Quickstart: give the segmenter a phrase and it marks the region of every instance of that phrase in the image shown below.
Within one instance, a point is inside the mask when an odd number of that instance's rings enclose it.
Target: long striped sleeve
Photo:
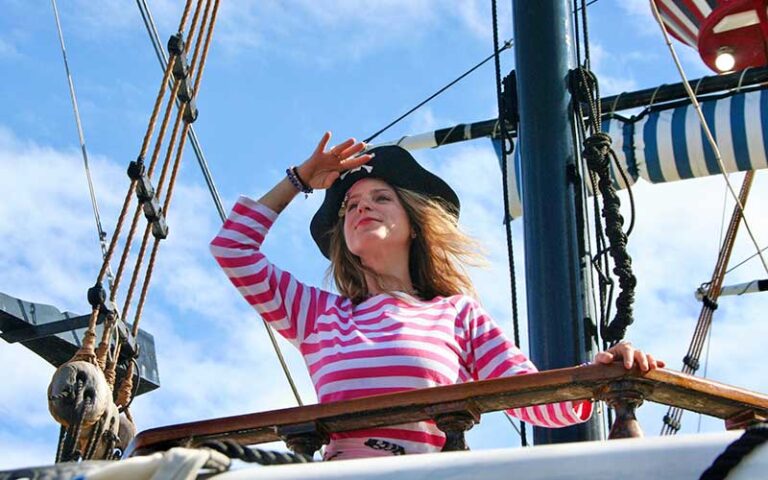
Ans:
[[[403,293],[384,293],[372,296],[357,304],[344,297],[300,283],[290,274],[272,265],[261,251],[261,245],[278,214],[248,197],[240,197],[211,245],[211,252],[236,288],[270,325],[298,348],[304,357],[320,403],[339,401],[377,395],[535,372],[536,368],[503,334],[500,329],[476,301],[464,295],[423,300]],[[440,451],[446,438],[432,421],[419,422],[333,434],[324,458],[346,458]],[[547,427],[565,426],[584,421],[591,415],[591,402],[563,403],[511,410],[512,414],[535,425]]]
[[[465,362],[474,380],[492,379],[537,372],[535,365],[508,339],[497,325],[479,304],[466,297],[461,297],[464,303],[456,305],[468,336],[465,352]],[[569,402],[571,401],[513,409],[507,412],[524,421],[540,427],[556,428],[582,423],[589,419],[592,413],[592,403],[588,401]]]
[[[334,301],[337,296],[317,288],[308,286],[298,281],[290,274],[281,270],[270,263],[260,249],[265,236],[278,215],[265,206],[247,197],[241,195],[224,224],[210,245],[211,252],[230,280],[250,305],[279,333],[298,347],[314,327],[313,323],[318,311],[324,309],[327,304]]]

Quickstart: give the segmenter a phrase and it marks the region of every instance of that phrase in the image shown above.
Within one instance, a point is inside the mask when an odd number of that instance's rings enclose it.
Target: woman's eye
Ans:
[[[347,212],[349,212],[357,208],[357,203],[351,202],[347,204]]]
[[[375,198],[375,201],[381,203],[391,200],[389,196],[385,195],[380,195]]]

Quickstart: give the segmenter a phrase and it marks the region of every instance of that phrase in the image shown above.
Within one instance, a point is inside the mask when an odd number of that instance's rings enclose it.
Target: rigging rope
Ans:
[[[423,101],[387,125],[364,140],[363,143],[368,143],[393,126],[451,87],[457,83],[493,58],[499,53],[512,47],[513,43],[513,39],[508,39],[501,48],[496,48],[492,54],[448,84],[443,87]]]
[[[190,125],[187,133],[215,206],[223,223],[226,219],[226,215],[221,198],[216,187],[211,173],[193,126]],[[164,70],[167,66],[168,61],[159,39],[159,35],[149,7],[145,0],[137,0],[137,4],[146,28],[152,42],[158,61]],[[266,322],[262,320],[271,344],[298,405],[303,405],[302,400],[279,345],[273,332]]]
[[[708,378],[708,368],[710,356],[711,348],[711,344],[713,333],[713,329],[710,324],[710,328],[706,335],[707,343],[705,356],[704,367],[702,378]],[[697,433],[701,433],[701,429],[703,414],[699,412],[698,416],[698,420]]]
[[[741,212],[737,204],[733,210],[710,282],[708,290],[703,299],[703,303],[694,333],[683,361],[681,372],[692,375],[699,369],[699,361],[705,340],[709,333],[711,326],[713,314],[717,307],[717,303],[728,263],[742,219]],[[676,434],[680,427],[680,420],[683,414],[683,409],[670,407],[663,419],[664,424],[661,431],[662,435]],[[740,204],[746,203],[753,182],[755,171],[747,171],[739,195]]]
[[[168,100],[146,177],[150,180],[155,169],[164,136],[173,110],[173,106],[181,88],[182,80],[177,78]],[[127,318],[130,304],[144,257],[149,235],[152,229],[152,222],[148,222],[145,231],[134,268],[122,313],[123,319]],[[179,127],[182,121],[183,104],[178,112],[172,133],[169,142],[160,177],[153,193],[154,198],[159,198],[163,187],[171,153],[175,145]],[[118,285],[128,258],[144,202],[139,202],[136,206],[128,235],[126,239],[118,270],[117,281]],[[110,385],[114,384],[116,367],[122,344],[118,343],[115,347],[115,353],[105,372]],[[199,19],[200,9],[200,2],[194,12],[190,28],[190,34],[181,54],[186,56],[194,38],[193,33]],[[192,75],[196,66],[202,31],[205,25],[205,19],[201,24],[195,47],[195,54],[187,72],[188,77]],[[139,171],[143,169],[143,157],[141,154],[137,162]],[[117,287],[111,291],[110,301],[114,302],[117,294]],[[211,0],[207,0],[204,16],[207,16]],[[138,332],[136,319],[134,325],[134,338]],[[167,215],[167,208],[163,210]],[[99,362],[104,364],[100,357]],[[181,62],[181,57],[176,60]],[[132,184],[137,182],[133,179]],[[164,94],[165,88],[162,88]]]
[[[199,89],[218,11],[220,0],[206,0],[203,13],[203,0],[197,0],[186,41],[183,36],[193,0],[187,0],[177,34],[171,37],[168,47],[173,56],[167,64],[137,160],[129,164],[128,175],[131,180],[114,233],[95,284],[87,294],[93,310],[81,347],[71,360],[58,369],[52,381],[59,388],[69,388],[71,375],[63,368],[79,370],[76,386],[81,384],[80,375],[103,386],[99,399],[108,402],[109,419],[105,417],[87,425],[90,430],[83,428],[83,413],[87,403],[82,399],[74,405],[77,422],[70,422],[66,416],[56,415],[71,408],[67,405],[58,404],[55,398],[49,398],[49,407],[60,424],[69,423],[59,443],[57,460],[75,460],[95,455],[110,458],[115,455],[119,412],[124,412],[127,425],[131,425],[131,417],[128,408],[137,390],[133,386],[133,377],[138,367],[137,359],[139,352],[133,343],[138,336],[142,310],[145,302],[160,241],[167,237],[168,231],[166,220],[182,158],[186,135],[192,122],[197,118],[195,99]],[[115,305],[121,279],[124,272],[141,210],[148,221],[123,311],[123,318],[127,318],[133,292],[137,283],[150,233],[154,236],[154,241],[130,333],[113,338],[112,327],[122,321]],[[129,234],[124,242],[120,264],[109,297],[101,284],[116,247],[134,192],[138,199]],[[145,169],[144,160],[149,148],[171,74],[175,77],[157,136],[149,167]],[[167,146],[159,180],[153,184],[152,175],[157,164],[171,115],[175,109],[176,113],[172,134]],[[127,343],[131,346],[121,384],[116,386],[116,370],[121,351]],[[95,321],[102,310],[108,316],[100,347],[95,351]],[[194,42],[194,51],[191,63],[187,64],[187,54]],[[94,373],[87,372],[74,365],[81,361]],[[160,196],[166,190],[162,205]],[[195,36],[197,23],[200,29]],[[178,108],[173,107],[178,98]],[[172,171],[168,174],[173,159]],[[90,399],[96,398],[92,392]]]
[[[745,228],[760,258],[766,273],[768,273],[768,264],[763,256],[758,243],[747,220],[744,208],[731,184],[722,160],[720,150],[707,122],[697,98],[691,87],[669,36],[666,26],[663,21],[655,1],[649,0],[650,5],[655,18],[661,29],[664,38],[674,62],[683,82],[682,83],[694,108],[697,113],[702,129],[713,152],[716,160],[731,196],[735,200],[739,212],[743,220]]]
[[[603,214],[606,224],[606,231],[610,244],[609,251],[614,262],[613,272],[619,279],[620,292],[616,300],[616,314],[603,333],[603,338],[614,345],[623,338],[629,325],[633,324],[633,315],[634,289],[636,285],[636,280],[631,267],[631,259],[626,249],[627,235],[622,229],[623,218],[620,212],[620,201],[612,184],[609,169],[610,159],[614,154],[610,146],[611,139],[609,135],[601,132],[593,135],[585,140],[584,155],[590,170],[596,172],[599,178],[598,185],[603,198]]]
[[[615,344],[624,336],[626,329],[632,322],[632,305],[636,280],[631,269],[631,259],[626,251],[626,243],[635,223],[635,205],[633,192],[624,170],[610,144],[610,138],[601,138],[602,106],[597,79],[591,71],[587,7],[598,0],[587,2],[582,0],[580,6],[574,1],[574,27],[576,39],[577,73],[572,79],[572,88],[576,98],[577,135],[585,148],[580,158],[587,160],[586,168],[593,194],[593,219],[595,231],[595,247],[598,251],[589,261],[598,274],[599,326],[594,333],[596,343],[600,343],[598,336],[602,339],[603,349],[607,349],[610,343]],[[620,202],[611,182],[609,171],[611,160],[627,187],[629,197],[631,221],[626,234],[622,230],[623,219],[620,213]],[[609,272],[610,264],[609,251],[614,261],[614,272],[619,278],[621,290],[617,299],[616,317],[609,323],[614,296],[615,284]],[[598,191],[602,193],[606,226],[605,231],[598,215],[599,210]],[[587,104],[589,111],[589,120],[592,136],[587,138],[588,130],[584,120],[583,102]],[[604,419],[609,430],[613,423],[613,413],[611,408],[606,408]],[[582,65],[579,45],[584,42],[584,61]],[[581,18],[583,38],[579,39],[579,14]],[[581,206],[588,202],[582,189]],[[589,211],[585,209],[582,214],[589,218]],[[591,246],[590,242],[584,247],[588,252]],[[609,238],[610,244],[606,241],[606,234]],[[594,305],[594,289],[592,299]]]
[[[175,149],[176,153],[170,178],[167,185],[167,191],[161,211],[167,215],[185,144],[186,133],[191,123],[184,116],[192,107],[187,101],[177,115],[172,135],[169,141],[155,195],[158,199],[164,184],[173,155],[180,124],[184,120],[184,126],[178,144]],[[206,25],[211,7],[211,0],[207,0],[198,33],[192,60],[186,78],[196,74],[192,92],[199,92],[199,86],[202,76],[219,7],[219,0],[215,0],[210,18],[210,22]],[[146,241],[152,232],[154,240],[134,318],[132,325],[132,335],[138,335],[138,330],[152,275],[160,242],[164,237],[155,235],[153,223],[147,222],[141,248],[142,250],[141,258],[146,248]],[[118,405],[125,405],[130,401],[133,385],[134,364],[130,363],[128,367],[125,379],[118,392]],[[168,109],[176,97],[170,96]],[[190,43],[186,43],[184,52],[188,51]],[[181,83],[181,79],[177,79],[176,90]],[[140,268],[140,263],[137,263],[134,273]],[[207,26],[207,31],[204,41],[202,38]],[[200,48],[204,43],[203,52],[201,57]],[[199,71],[195,72],[199,61]],[[195,19],[192,23],[194,29]]]
[[[98,363],[95,351],[95,328],[97,319],[103,306],[108,307],[103,302],[106,296],[102,284],[107,267],[116,248],[119,238],[136,186],[137,181],[132,179],[116,224],[114,233],[94,286],[89,293],[89,301],[93,306],[87,329],[84,335],[81,347],[75,355],[72,360],[83,360],[92,363]],[[167,82],[170,77],[175,60],[174,56],[166,69],[153,108],[148,125],[140,150],[138,158],[143,160],[148,148],[165,91]],[[186,0],[178,30],[180,32],[184,31],[192,0]],[[112,292],[116,292],[120,279],[120,271],[119,269]],[[130,242],[126,242],[126,248],[130,247]],[[198,0],[198,9],[201,1]]]
[[[579,10],[580,11],[584,49],[584,60],[571,75],[571,88],[576,100],[576,114],[581,136],[584,140],[584,151],[582,156],[586,160],[593,192],[594,220],[598,253],[594,255],[592,262],[598,274],[600,312],[600,332],[604,342],[615,344],[622,339],[628,326],[633,322],[632,311],[636,281],[631,269],[631,259],[626,250],[627,239],[634,226],[635,213],[634,198],[630,188],[631,222],[626,234],[622,229],[623,219],[620,213],[620,201],[613,186],[609,168],[612,160],[627,186],[627,178],[611,145],[611,137],[601,131],[602,115],[598,80],[589,69],[591,61],[590,57],[586,3],[582,0],[580,9],[574,0],[574,26],[578,41]],[[616,302],[616,315],[609,324],[610,310],[613,300],[613,281],[608,273],[609,263],[608,252],[614,263],[613,273],[618,277],[620,289]],[[600,210],[597,198],[598,189],[603,199],[603,215],[606,223],[605,232],[596,214]],[[588,107],[587,121],[589,126],[584,123],[583,103]],[[577,47],[577,55],[580,61],[580,51]],[[588,129],[593,133],[587,138]],[[609,244],[604,236],[608,236]]]
[[[189,140],[192,146],[213,201],[223,223],[226,218],[226,213],[222,201],[215,184],[206,159],[193,126],[191,124],[188,134]],[[162,46],[156,26],[149,7],[145,0],[137,0],[137,4],[157,57],[161,69],[165,70],[168,60]]]
[[[750,260],[758,256],[758,253],[755,253],[740,262],[726,271],[725,273],[727,274],[731,272],[737,268],[743,265]],[[759,252],[764,252],[768,250],[768,246],[761,248]]]
[[[517,298],[517,290],[515,270],[514,251],[509,200],[507,142],[513,142],[507,129],[506,120],[508,116],[503,100],[501,70],[499,54],[500,50],[499,45],[497,10],[497,0],[492,0],[492,16],[494,51],[495,74],[497,98],[499,135],[501,140],[501,146],[500,150],[502,163],[502,176],[504,203],[504,222],[506,235],[508,259],[508,265],[510,278],[513,319],[513,333],[515,345],[520,349],[519,320]],[[524,422],[520,419],[520,429],[516,429],[520,436],[522,446],[528,446],[526,427]]]
[[[69,90],[70,96],[72,103],[84,165],[86,177],[100,245],[102,253],[102,259],[106,257],[107,253],[107,235],[102,226],[99,210],[94,187],[89,166],[89,161],[84,136],[74,85],[68,62],[62,29],[59,16],[56,0],[51,0],[58,33]],[[111,269],[108,263],[107,268],[108,283],[111,287],[115,281]]]

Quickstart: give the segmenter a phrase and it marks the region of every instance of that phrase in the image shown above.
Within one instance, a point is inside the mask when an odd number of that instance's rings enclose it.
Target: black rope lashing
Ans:
[[[700,368],[700,364],[699,360],[697,356],[690,355],[686,355],[683,359],[683,363],[691,370],[690,373],[694,373]]]
[[[636,284],[636,278],[632,271],[631,258],[626,250],[627,237],[622,228],[624,220],[620,212],[621,203],[612,182],[609,170],[611,143],[611,138],[607,133],[599,132],[585,139],[583,154],[589,169],[598,175],[598,186],[603,198],[603,210],[602,215],[605,219],[606,225],[605,233],[609,241],[609,251],[614,263],[613,273],[617,276],[620,290],[616,300],[616,312],[614,318],[602,333],[604,339],[612,343],[616,343],[623,338],[629,325],[633,324],[633,313],[634,291]]]
[[[248,463],[257,463],[265,466],[304,463],[308,463],[313,462],[312,456],[307,455],[284,452],[269,451],[251,447],[244,446],[232,440],[228,440],[224,439],[207,441],[199,445],[198,448],[208,448],[223,454],[232,459],[238,459]]]
[[[734,468],[755,449],[764,443],[768,438],[768,424],[763,423],[748,428],[742,436],[727,447],[725,451],[718,456],[710,467],[705,470],[702,474],[699,480],[719,480],[726,479],[730,471]]]
[[[714,311],[718,308],[718,303],[712,299],[709,295],[704,295],[702,298],[702,303],[708,308]]]
[[[681,426],[680,420],[668,414],[663,417],[663,420],[664,424],[668,426],[668,427],[676,432],[680,430]]]

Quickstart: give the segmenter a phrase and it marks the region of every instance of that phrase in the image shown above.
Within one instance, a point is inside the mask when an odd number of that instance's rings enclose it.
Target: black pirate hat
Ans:
[[[310,226],[311,235],[325,257],[329,258],[331,231],[339,220],[339,211],[349,188],[362,178],[374,178],[382,180],[391,185],[440,199],[458,216],[460,205],[458,197],[452,188],[440,178],[422,167],[408,151],[398,146],[380,146],[365,152],[375,154],[374,158],[364,165],[345,172],[326,191],[324,201],[312,219]]]

